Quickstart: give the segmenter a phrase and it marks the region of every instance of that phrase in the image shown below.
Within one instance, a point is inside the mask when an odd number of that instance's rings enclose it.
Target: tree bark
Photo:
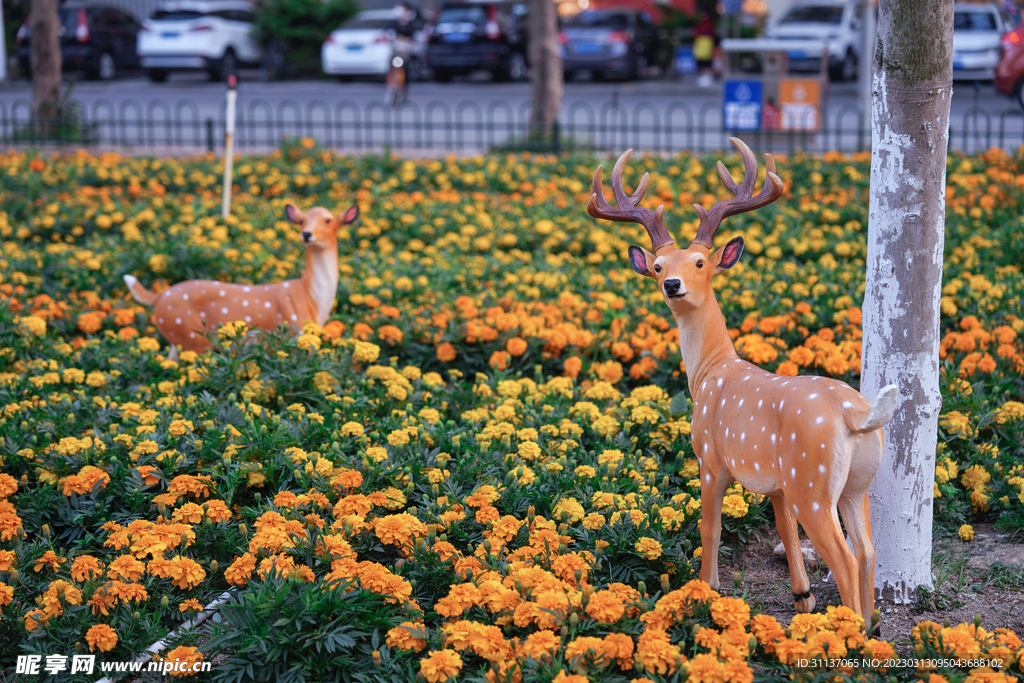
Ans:
[[[30,61],[33,81],[32,88],[32,110],[36,122],[47,127],[59,113],[61,108],[62,58],[58,33],[60,25],[57,0],[31,0],[30,39]]]
[[[552,124],[557,120],[560,110],[564,88],[561,53],[561,48],[558,37],[557,9],[553,0],[531,0],[529,19],[529,56],[534,107],[531,114],[531,121],[544,133],[548,133]]]
[[[953,0],[880,0],[877,40],[872,67],[872,151],[861,390],[871,400],[883,386],[893,383],[900,388],[900,405],[886,429],[882,462],[871,491],[871,518],[876,557],[875,585],[877,598],[903,603],[913,600],[918,586],[931,588],[932,504],[938,416],[941,408],[938,347],[944,234],[946,159],[952,82]]]

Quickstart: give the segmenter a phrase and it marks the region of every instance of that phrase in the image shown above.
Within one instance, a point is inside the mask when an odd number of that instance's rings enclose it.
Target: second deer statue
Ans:
[[[636,245],[628,247],[632,269],[655,280],[678,326],[680,347],[693,402],[691,439],[700,464],[702,560],[700,578],[718,589],[718,553],[724,492],[733,481],[770,498],[788,559],[796,611],[811,612],[815,605],[800,548],[797,524],[801,525],[835,577],[843,604],[870,621],[874,599],[874,553],[871,534],[868,491],[880,463],[883,443],[882,427],[893,417],[899,392],[893,384],[882,389],[873,404],[844,382],[820,377],[775,375],[738,357],[712,287],[712,277],[737,264],[745,242],[737,236],[712,254],[714,236],[723,218],[763,207],[779,198],[784,189],[771,156],[766,153],[767,173],[764,189],[754,196],[758,162],[748,147],[737,138],[730,138],[744,159],[745,173],[742,183],[735,183],[723,163],[717,163],[721,180],[737,197],[716,203],[710,211],[695,205],[701,219],[696,237],[688,248],[678,248],[663,224],[663,206],[654,211],[638,206],[649,183],[646,172],[632,196],[622,188],[622,172],[631,150],[619,157],[612,174],[612,188],[618,207],[610,206],[603,193],[601,166],[595,171],[588,211],[593,217],[643,224],[652,240],[652,253]],[[852,553],[843,536],[840,512],[852,542]]]
[[[150,291],[129,274],[124,279],[132,296],[142,304],[154,307],[153,318],[157,327],[171,345],[170,359],[176,359],[178,348],[201,352],[211,344],[204,334],[228,322],[243,321],[253,327],[271,330],[281,325],[300,326],[309,320],[322,326],[327,322],[336,299],[339,273],[338,262],[337,231],[344,225],[352,223],[358,215],[358,206],[352,206],[341,215],[335,217],[327,208],[315,207],[303,212],[289,203],[285,211],[288,221],[301,226],[301,237],[306,249],[305,269],[301,278],[273,284],[247,285],[205,280],[182,281],[159,294]]]

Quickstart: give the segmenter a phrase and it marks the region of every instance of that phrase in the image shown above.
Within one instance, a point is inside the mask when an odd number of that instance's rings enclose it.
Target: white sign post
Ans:
[[[228,85],[226,109],[226,126],[222,210],[222,217],[226,219],[230,212],[232,188],[232,175],[233,169],[235,118],[237,93],[236,86],[236,76],[232,74],[227,78]]]

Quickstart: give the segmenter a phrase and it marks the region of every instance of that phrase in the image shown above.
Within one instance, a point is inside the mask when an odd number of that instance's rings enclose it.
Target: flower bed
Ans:
[[[0,280],[0,640],[19,644],[0,655],[0,667],[14,667],[16,655],[94,653],[102,660],[131,660],[232,585],[238,592],[207,639],[185,633],[162,658],[194,661],[219,655],[213,674],[233,680],[446,680],[452,676],[506,681],[657,680],[750,681],[755,667],[771,679],[850,672],[852,658],[887,659],[895,645],[864,637],[860,618],[840,606],[780,624],[736,595],[722,596],[693,579],[699,563],[699,490],[678,341],[658,294],[628,268],[626,245],[645,241],[639,226],[596,223],[583,211],[595,159],[516,156],[416,162],[375,157],[344,158],[299,143],[269,157],[240,160],[233,216],[220,219],[215,159],[127,159],[115,155],[1,156]],[[935,488],[937,531],[969,537],[969,524],[990,519],[1014,529],[1024,524],[1024,361],[1020,227],[1024,162],[995,153],[951,160],[942,327],[943,418]],[[773,207],[732,219],[718,241],[743,233],[749,254],[715,283],[740,355],[782,374],[824,373],[858,384],[868,173],[866,157],[777,157],[788,192]],[[298,275],[303,249],[282,211],[287,202],[338,208],[359,202],[361,220],[340,233],[341,275],[336,313],[328,325],[257,338],[238,323],[219,330],[212,353],[170,361],[144,310],[126,295],[120,276],[130,272],[147,284],[201,277],[255,283]],[[633,164],[653,171],[647,205],[661,203],[680,243],[697,231],[690,202],[712,203],[722,192],[710,159],[682,156]],[[919,656],[999,659],[1004,672],[1020,675],[1024,650],[1013,632],[926,623],[911,634]],[[739,544],[767,522],[768,503],[735,484],[725,498],[724,538]],[[854,667],[865,680],[916,680],[930,672],[884,664]],[[969,675],[957,662],[937,662],[932,674],[956,681]],[[805,668],[800,661],[826,655],[835,666]]]

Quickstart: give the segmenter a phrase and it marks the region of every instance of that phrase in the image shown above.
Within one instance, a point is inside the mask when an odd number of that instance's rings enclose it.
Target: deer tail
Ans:
[[[846,414],[846,421],[850,430],[855,433],[862,433],[874,431],[883,427],[891,420],[897,406],[898,396],[898,387],[893,384],[885,387],[880,391],[867,414],[862,413]]]
[[[160,295],[149,290],[145,287],[132,275],[126,273],[123,278],[132,296],[140,303],[147,306],[152,306],[158,300]]]

